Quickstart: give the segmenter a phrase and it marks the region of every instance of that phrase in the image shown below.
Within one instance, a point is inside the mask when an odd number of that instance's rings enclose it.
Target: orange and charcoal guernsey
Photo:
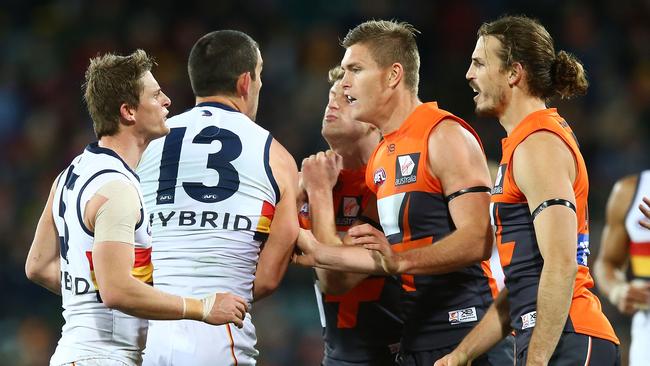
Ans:
[[[388,240],[394,250],[398,251],[431,245],[455,230],[441,182],[429,173],[427,160],[428,152],[428,136],[438,123],[446,119],[453,120],[473,134],[480,144],[479,138],[470,126],[461,119],[444,110],[439,109],[436,103],[426,103],[417,107],[396,131],[386,135],[377,148],[369,162],[366,174],[366,183],[376,193],[381,225]],[[401,348],[407,352],[425,351],[456,345],[482,317],[496,295],[496,284],[489,274],[489,263],[483,262],[450,273],[439,275],[400,275],[402,291],[401,304],[405,320]]]
[[[329,359],[350,362],[363,362],[378,365],[395,357],[390,355],[399,343],[402,327],[402,321],[399,309],[399,284],[394,277],[370,276],[346,293],[341,295],[329,295],[321,293],[318,285],[314,286],[324,329],[325,354]],[[375,199],[374,194],[365,186],[365,166],[357,170],[342,170],[333,191],[333,199],[336,225],[339,235],[344,236],[350,226],[360,218],[369,201]],[[311,229],[309,205],[305,204],[301,209],[299,215],[300,226],[305,229]]]
[[[601,310],[601,305],[597,297],[589,290],[594,284],[587,265],[587,259],[589,255],[589,232],[587,200],[589,187],[587,172],[576,138],[566,121],[553,109],[546,109],[529,114],[502,142],[502,156],[491,198],[492,203],[491,212],[492,221],[496,228],[496,241],[504,273],[510,308],[511,325],[517,334],[517,349],[524,349],[527,345],[536,322],[536,304],[539,281],[543,265],[543,259],[539,250],[532,218],[526,198],[515,183],[512,164],[514,151],[520,143],[532,134],[541,131],[550,132],[560,137],[572,152],[577,165],[577,173],[573,187],[576,201],[577,231],[576,239],[578,272],[576,277],[572,301],[564,332],[574,332],[609,340],[618,344],[619,342],[609,322]]]

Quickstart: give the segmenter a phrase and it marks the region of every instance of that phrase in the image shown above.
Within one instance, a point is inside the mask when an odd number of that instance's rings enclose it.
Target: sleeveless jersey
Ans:
[[[137,188],[141,206],[143,201],[137,176],[119,156],[113,151],[94,143],[87,146],[84,152],[73,160],[70,166],[61,173],[57,179],[55,195],[53,201],[53,217],[59,235],[61,264],[61,289],[65,323],[62,330],[62,335],[51,361],[52,364],[62,364],[98,356],[117,359],[128,364],[139,364],[146,339],[147,329],[147,320],[140,319],[106,307],[102,302],[99,289],[95,277],[92,256],[94,234],[82,222],[87,201],[106,183],[117,180],[126,181]],[[141,221],[136,225],[135,238],[135,262],[132,272],[133,276],[147,283],[152,282],[151,247],[151,230],[146,219],[146,210],[143,206],[141,210]]]
[[[166,137],[153,141],[146,150],[137,169],[153,229],[153,259],[155,287],[163,291],[182,296],[201,297],[217,292],[229,292],[242,297],[251,303],[253,299],[253,284],[261,246],[268,235],[279,191],[269,164],[269,153],[272,136],[242,113],[218,103],[202,103],[187,111],[168,120],[171,131]]]
[[[389,348],[394,351],[399,343],[402,325],[399,309],[399,285],[394,277],[370,276],[346,293],[341,295],[328,295],[321,292],[317,282],[315,287],[321,321],[324,328],[325,354],[327,358],[348,362],[371,362],[390,355]],[[333,191],[333,200],[335,212],[335,223],[340,236],[344,236],[349,228],[363,213],[369,200],[375,197],[365,184],[365,167],[358,170],[342,170]],[[299,219],[302,229],[312,229],[309,217],[309,204],[304,204],[300,211]]]
[[[441,182],[429,173],[427,163],[429,134],[438,123],[445,119],[452,119],[469,131],[480,141],[474,130],[461,119],[437,107],[437,103],[426,103],[419,106],[403,123],[399,129],[385,136],[375,151],[368,164],[366,183],[376,194],[381,224],[385,234],[395,250],[399,251],[430,245],[455,230],[442,189]],[[402,305],[405,321],[401,348],[408,352],[423,351],[447,347],[457,344],[483,316],[496,294],[496,284],[487,273],[489,269],[488,261],[453,272],[439,275],[401,275]]]
[[[638,208],[643,202],[642,200],[644,196],[650,196],[650,169],[640,173],[638,177],[636,191],[625,219],[625,226],[630,241],[629,248],[631,267],[631,272],[633,279],[640,279],[650,281],[650,230],[644,228],[638,224],[639,221],[646,218]]]
[[[618,344],[618,340],[609,322],[602,312],[599,300],[589,289],[594,285],[588,266],[587,259],[590,253],[587,198],[589,187],[586,167],[575,136],[566,121],[553,109],[546,109],[529,114],[502,142],[502,157],[493,190],[491,213],[492,222],[496,227],[496,241],[505,275],[505,284],[507,288],[510,307],[511,325],[519,334],[528,334],[528,337],[517,337],[517,349],[524,349],[528,343],[531,332],[536,322],[536,304],[538,288],[543,262],[537,242],[532,218],[526,198],[515,183],[512,164],[514,151],[520,143],[533,133],[543,131],[552,133],[560,137],[573,154],[577,165],[576,178],[573,187],[576,199],[577,231],[576,239],[578,271],[575,282],[572,302],[564,331],[584,334],[609,340]]]

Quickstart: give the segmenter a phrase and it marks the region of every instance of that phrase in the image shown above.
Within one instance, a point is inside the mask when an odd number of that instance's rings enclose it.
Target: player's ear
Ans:
[[[398,85],[402,79],[404,75],[404,71],[403,66],[399,63],[393,63],[390,67],[390,71],[388,77],[388,83],[389,87],[394,88]]]
[[[137,110],[137,108],[130,106],[126,103],[122,103],[120,106],[120,118],[122,122],[128,125],[132,125],[134,124],[136,120],[135,113]]]
[[[522,65],[518,62],[514,62],[516,63],[513,63],[509,71],[508,72],[508,82],[510,86],[513,86],[518,84],[521,80],[525,72]]]
[[[250,90],[251,82],[252,81],[250,72],[246,72],[241,74],[240,74],[237,80],[236,87],[238,96],[242,97],[247,98]]]

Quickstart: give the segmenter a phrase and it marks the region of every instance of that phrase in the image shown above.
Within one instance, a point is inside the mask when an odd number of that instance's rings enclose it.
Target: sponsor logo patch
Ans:
[[[414,154],[401,155],[397,157],[396,162],[395,186],[399,186],[416,182],[417,180],[417,170],[419,161],[420,153],[412,153]]]
[[[533,311],[528,313],[521,316],[522,322],[522,330],[530,328],[535,327],[536,321],[536,311]]]
[[[356,218],[358,214],[360,209],[359,200],[357,197],[343,197],[342,204],[342,213],[344,217],[352,217]]]
[[[507,168],[507,164],[503,164],[498,167],[498,168],[496,177],[493,189],[492,190],[492,194],[502,194],[503,192],[503,178]]]
[[[471,322],[474,322],[478,320],[476,309],[475,307],[465,308],[467,309],[456,310],[448,312],[449,316],[449,323],[452,325]]]

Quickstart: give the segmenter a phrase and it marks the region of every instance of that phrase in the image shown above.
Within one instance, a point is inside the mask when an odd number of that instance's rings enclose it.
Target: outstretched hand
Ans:
[[[393,274],[399,273],[399,254],[395,253],[383,232],[368,224],[364,224],[349,228],[348,235],[353,238],[352,244],[361,245],[366,249],[371,250],[373,258],[383,269],[386,273]]]

